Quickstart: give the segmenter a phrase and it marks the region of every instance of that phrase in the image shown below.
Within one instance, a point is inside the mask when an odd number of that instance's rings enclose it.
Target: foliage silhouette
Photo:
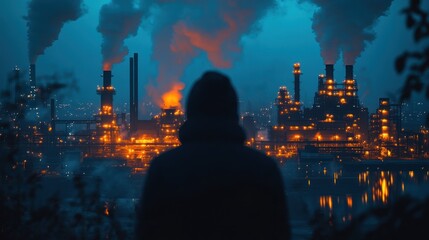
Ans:
[[[426,227],[429,226],[429,198],[421,199],[405,195],[393,202],[384,206],[374,207],[353,218],[347,225],[341,225],[335,218],[335,216],[327,216],[318,211],[314,215],[311,221],[313,228],[313,233],[311,239],[316,240],[322,240],[329,239],[338,240],[343,239],[352,240],[375,239],[422,239],[422,236],[426,236]]]
[[[414,92],[421,93],[424,89],[426,98],[429,99],[429,14],[426,10],[422,8],[422,0],[410,0],[409,6],[402,10],[402,13],[405,14],[406,20],[406,27],[412,31],[413,35],[413,39],[416,45],[422,45],[422,50],[406,51],[396,58],[395,67],[397,73],[401,74],[406,73],[406,79],[401,91],[401,101],[405,101],[409,100]],[[426,125],[429,126],[429,113],[426,118]]]

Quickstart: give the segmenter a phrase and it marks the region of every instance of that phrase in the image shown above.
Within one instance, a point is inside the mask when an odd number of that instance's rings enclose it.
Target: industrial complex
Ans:
[[[388,98],[380,98],[378,110],[371,114],[358,98],[358,83],[353,71],[353,65],[345,65],[345,77],[335,77],[334,65],[326,64],[324,73],[315,78],[314,84],[317,84],[317,90],[314,94],[314,101],[311,107],[303,106],[300,96],[301,74],[301,63],[296,63],[292,66],[293,84],[293,95],[286,86],[280,86],[274,105],[275,116],[268,116],[274,121],[262,124],[254,119],[254,114],[246,114],[241,117],[243,127],[247,134],[246,144],[284,162],[289,159],[340,161],[360,161],[366,159],[420,159],[429,157],[429,131],[423,127],[416,131],[409,131],[402,126],[402,104],[393,102]],[[50,107],[50,118],[24,122],[15,126],[23,135],[33,156],[40,161],[39,167],[47,171],[63,171],[65,165],[63,160],[70,155],[77,157],[82,164],[90,159],[118,159],[118,163],[125,164],[135,173],[144,172],[153,157],[167,150],[180,145],[178,137],[179,128],[185,120],[184,110],[179,106],[161,106],[160,113],[149,119],[143,120],[139,119],[139,107],[138,91],[139,87],[138,54],[134,53],[129,59],[129,112],[114,112],[114,76],[111,70],[104,70],[102,74],[102,85],[97,87],[96,92],[100,97],[99,111],[86,119],[63,119],[57,116],[57,99],[51,98],[45,105]],[[31,63],[28,80],[24,83],[20,82],[20,69],[16,68],[13,73],[16,78],[13,99],[20,107],[37,113],[38,107],[33,103],[40,93],[36,79],[36,65]]]

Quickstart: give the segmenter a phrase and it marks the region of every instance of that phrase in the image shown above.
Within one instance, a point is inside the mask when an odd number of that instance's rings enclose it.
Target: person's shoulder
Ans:
[[[182,146],[180,146],[166,151],[153,158],[151,161],[151,166],[155,166],[157,167],[170,164],[182,154],[183,150],[182,151]]]
[[[264,153],[261,151],[245,146],[243,146],[243,152],[244,150],[246,154],[250,154],[255,156],[256,157],[267,160],[272,160],[274,159],[268,156]]]
[[[243,146],[243,150],[247,156],[250,156],[250,159],[253,159],[259,164],[271,167],[278,167],[277,161],[271,157],[268,156],[264,153],[258,150],[245,146]]]

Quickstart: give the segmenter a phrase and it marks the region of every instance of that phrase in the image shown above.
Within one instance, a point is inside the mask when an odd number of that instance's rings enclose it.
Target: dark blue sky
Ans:
[[[306,106],[311,106],[317,85],[317,75],[324,72],[324,64],[320,54],[320,49],[312,29],[312,17],[316,7],[310,3],[299,4],[294,0],[284,0],[279,3],[279,7],[262,18],[259,31],[241,39],[242,52],[230,69],[219,69],[231,77],[242,101],[251,103],[254,108],[268,104],[273,101],[280,86],[285,85],[292,91],[292,64],[300,61],[302,69],[302,100]],[[81,90],[73,95],[74,99],[85,102],[92,101],[98,104],[100,99],[95,93],[96,86],[101,84],[101,34],[97,32],[99,9],[110,0],[92,1],[84,0],[87,11],[80,19],[65,24],[57,41],[37,60],[37,74],[43,75],[64,71],[74,71]],[[355,73],[358,82],[360,99],[372,112],[376,108],[378,97],[397,96],[398,90],[402,84],[403,78],[394,72],[394,58],[407,49],[414,48],[410,32],[405,29],[405,18],[399,12],[409,1],[394,0],[386,16],[381,16],[375,27],[376,39],[368,45],[360,57],[356,60]],[[3,0],[0,4],[0,28],[2,33],[0,48],[0,79],[6,79],[7,73],[16,65],[25,70],[29,66],[26,22],[23,18],[27,13],[27,0]],[[155,79],[157,75],[157,64],[151,59],[152,43],[150,28],[151,23],[143,22],[136,36],[125,40],[131,54],[138,51],[140,59],[140,99],[144,99],[147,94],[144,88],[150,79]],[[114,76],[113,83],[117,90],[115,105],[119,106],[128,101],[128,55],[123,63],[114,65],[112,72]],[[193,81],[206,69],[215,69],[203,52],[195,58],[187,68],[181,79],[186,85],[184,90],[185,96]],[[336,64],[335,79],[341,82],[344,77],[342,58]]]

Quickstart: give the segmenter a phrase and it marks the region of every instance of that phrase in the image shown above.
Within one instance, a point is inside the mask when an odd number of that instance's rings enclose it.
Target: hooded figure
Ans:
[[[138,210],[138,220],[136,226],[136,239],[187,239],[212,240],[233,239],[265,239],[290,239],[290,230],[282,177],[276,162],[262,153],[244,146],[245,134],[239,123],[237,95],[227,76],[216,72],[206,72],[193,86],[187,98],[186,111],[187,119],[180,129],[179,134],[181,146],[166,152],[153,159],[147,174],[142,196]]]

